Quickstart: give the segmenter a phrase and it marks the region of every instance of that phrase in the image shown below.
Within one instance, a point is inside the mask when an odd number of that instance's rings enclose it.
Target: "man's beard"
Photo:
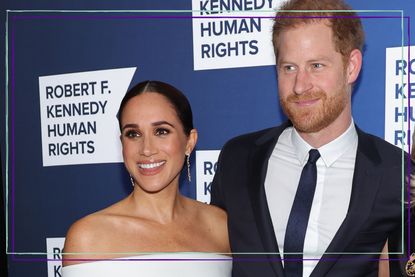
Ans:
[[[315,133],[327,127],[334,122],[346,107],[348,95],[344,86],[343,88],[330,97],[327,96],[327,93],[321,90],[299,95],[293,94],[284,99],[280,98],[280,102],[283,109],[288,118],[290,119],[297,131],[305,133]],[[300,107],[296,106],[295,102],[302,101],[312,100],[315,99],[319,99],[319,102],[312,104],[310,107],[306,106]]]

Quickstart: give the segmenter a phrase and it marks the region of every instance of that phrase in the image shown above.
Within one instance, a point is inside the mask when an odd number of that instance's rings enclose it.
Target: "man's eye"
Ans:
[[[319,63],[315,63],[311,65],[313,66],[311,67],[318,69],[318,68],[322,68],[325,66],[323,64]]]
[[[166,135],[170,133],[170,131],[166,129],[162,128],[158,128],[157,130],[156,128],[155,134],[158,136]]]
[[[295,70],[295,67],[291,65],[286,65],[285,67],[284,65],[284,69],[286,72],[290,72]]]

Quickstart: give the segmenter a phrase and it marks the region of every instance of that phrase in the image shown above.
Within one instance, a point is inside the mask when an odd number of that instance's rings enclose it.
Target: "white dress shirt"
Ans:
[[[317,259],[303,262],[303,277],[310,276],[318,261],[327,248],[345,218],[349,206],[358,140],[356,129],[352,119],[351,126],[339,137],[327,144],[318,148],[321,156],[317,161],[317,181],[304,243],[304,259]],[[285,232],[289,216],[299,182],[302,170],[308,159],[308,151],[313,148],[304,140],[292,126],[283,131],[269,159],[265,183],[265,189],[267,201],[279,249],[283,258]]]

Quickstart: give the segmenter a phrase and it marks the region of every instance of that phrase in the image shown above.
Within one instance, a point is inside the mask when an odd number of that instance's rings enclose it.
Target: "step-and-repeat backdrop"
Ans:
[[[7,251],[9,255],[10,276],[61,276],[61,252],[66,232],[71,223],[88,214],[101,209],[123,198],[131,192],[129,177],[123,165],[116,114],[120,101],[129,87],[143,80],[152,79],[171,83],[185,93],[192,105],[195,125],[199,133],[199,141],[191,159],[192,182],[188,182],[183,173],[180,189],[182,194],[209,203],[211,182],[216,168],[216,161],[221,148],[228,139],[240,134],[277,125],[286,120],[279,106],[275,66],[271,40],[272,17],[282,0],[240,0],[134,1],[130,0],[100,6],[100,1],[83,6],[69,2],[58,7],[50,1],[50,7],[27,2],[27,6],[9,3],[2,15],[5,58],[5,74],[1,76],[4,89],[1,98],[1,147],[2,168],[7,204]],[[367,1],[349,0],[350,4],[359,11],[366,33],[363,70],[353,95],[353,118],[360,128],[407,150],[410,134],[415,117],[409,102],[415,95],[415,46],[411,46],[410,22],[415,15],[415,2],[403,0],[375,0]]]

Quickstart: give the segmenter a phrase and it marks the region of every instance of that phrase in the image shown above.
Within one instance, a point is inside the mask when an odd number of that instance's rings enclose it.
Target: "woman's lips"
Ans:
[[[137,164],[139,169],[140,173],[147,176],[152,175],[154,175],[158,173],[162,170],[162,168],[166,162],[167,161],[160,161],[158,162],[140,162]]]

